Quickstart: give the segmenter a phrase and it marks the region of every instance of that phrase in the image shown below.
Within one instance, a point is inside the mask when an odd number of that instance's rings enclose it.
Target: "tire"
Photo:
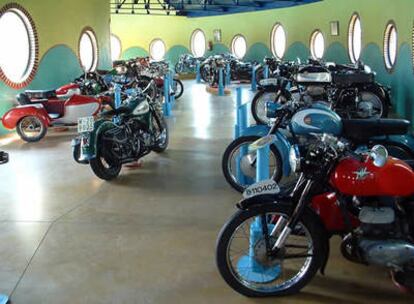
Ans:
[[[264,79],[264,69],[263,67],[259,67],[255,72],[256,83],[259,84],[262,79]]]
[[[182,81],[178,79],[176,79],[174,80],[176,84],[175,93],[175,99],[178,99],[183,95],[184,91],[184,87]]]
[[[161,143],[157,146],[153,148],[153,151],[157,153],[163,153],[168,148],[169,142],[169,130],[168,125],[164,117],[162,117],[161,122],[161,126],[157,126],[160,127],[166,131],[165,137],[165,141]]]
[[[89,163],[90,163],[91,168],[95,175],[101,179],[109,181],[115,179],[119,174],[122,168],[122,164],[116,164],[108,165],[111,167],[107,168],[102,161],[103,156],[102,158],[101,153],[99,148],[96,158],[91,159]]]
[[[262,205],[246,211],[238,211],[225,225],[220,232],[218,238],[216,245],[216,264],[221,275],[228,285],[237,292],[248,297],[255,297],[278,296],[296,294],[309,283],[323,264],[322,258],[325,252],[322,241],[326,235],[325,230],[316,217],[309,208],[305,210],[300,221],[300,225],[306,229],[302,230],[307,232],[310,241],[312,239],[312,256],[310,261],[303,270],[304,272],[298,280],[284,286],[275,287],[274,290],[260,290],[251,288],[245,285],[250,282],[237,278],[234,273],[232,265],[228,264],[235,260],[229,259],[228,254],[230,254],[229,245],[231,245],[236,229],[246,221],[261,214],[274,213],[282,214],[288,216],[291,214],[293,205],[277,203],[274,204]],[[277,281],[275,279],[269,283]]]
[[[241,184],[237,179],[238,178],[231,173],[233,173],[230,167],[232,166],[233,154],[235,154],[240,147],[245,146],[252,143],[260,138],[260,136],[243,136],[245,137],[240,137],[232,142],[226,149],[223,155],[222,160],[222,168],[223,174],[226,180],[230,185],[234,189],[239,192],[243,192],[249,183],[246,185]],[[283,171],[282,160],[279,152],[277,148],[273,145],[270,146],[271,156],[270,160],[274,162],[275,169],[271,175],[271,177],[275,182],[279,182],[281,180]],[[251,170],[250,175],[243,174],[244,176],[253,179],[252,175],[255,175],[255,165],[250,168]]]
[[[16,129],[17,132],[21,139],[27,142],[31,143],[40,141],[46,134],[47,132],[47,127],[38,117],[34,116],[26,116],[22,118],[21,118],[17,124]],[[32,137],[27,134],[30,128],[37,128],[39,129],[38,134]]]
[[[202,80],[206,83],[210,82],[209,81],[209,74],[210,74],[204,67],[204,65],[201,65],[200,68],[200,75]]]
[[[265,105],[263,105],[263,101],[262,98],[267,94],[274,94],[276,98],[276,92],[274,92],[263,90],[259,90],[255,95],[251,105],[251,109],[252,115],[257,124],[267,125],[270,121],[265,115]]]
[[[371,98],[375,98],[375,100],[374,101],[381,105],[381,115],[377,117],[375,116],[371,116],[367,118],[384,118],[388,117],[389,108],[385,99],[382,95],[377,92],[376,92],[373,90],[368,90],[364,91],[360,91],[359,95],[362,100],[367,99],[371,96]]]

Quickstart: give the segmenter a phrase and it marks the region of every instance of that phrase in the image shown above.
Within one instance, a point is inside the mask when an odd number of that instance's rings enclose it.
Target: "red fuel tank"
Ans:
[[[414,172],[408,164],[398,159],[389,157],[386,164],[382,167],[378,167],[374,165],[372,160],[368,159],[362,162],[353,158],[347,158],[342,160],[337,166],[330,179],[331,184],[343,194],[347,195],[364,196],[398,196],[402,197],[414,194]]]

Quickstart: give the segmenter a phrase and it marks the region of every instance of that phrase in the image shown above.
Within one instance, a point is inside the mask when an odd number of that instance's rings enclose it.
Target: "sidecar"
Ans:
[[[27,91],[18,95],[17,99],[20,105],[6,112],[2,118],[3,126],[8,129],[15,129],[21,138],[27,142],[36,142],[41,140],[46,134],[48,128],[52,126],[61,125],[76,125],[79,117],[94,116],[100,111],[102,104],[100,100],[93,97],[78,95],[74,95],[65,100],[58,98],[55,91]]]

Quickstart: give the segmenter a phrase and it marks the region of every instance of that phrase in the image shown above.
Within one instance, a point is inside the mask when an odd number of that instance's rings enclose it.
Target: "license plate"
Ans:
[[[88,116],[90,117],[83,117],[78,119],[78,133],[90,132],[94,130],[94,117],[92,116]]]
[[[245,190],[242,196],[246,199],[259,195],[266,195],[264,194],[271,195],[275,195],[279,193],[280,193],[280,189],[278,185],[275,181],[271,180],[266,180],[252,185]]]

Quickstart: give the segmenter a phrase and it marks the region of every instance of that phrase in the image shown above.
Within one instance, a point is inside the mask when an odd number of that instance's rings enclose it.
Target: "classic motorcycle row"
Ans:
[[[343,114],[333,103],[306,98],[305,90],[285,86],[286,78],[281,76],[269,81],[277,92],[285,95],[286,99],[270,99],[265,102],[263,111],[268,124],[249,127],[229,145],[223,155],[222,166],[225,178],[233,188],[243,193],[243,199],[237,203],[237,211],[222,227],[216,243],[216,264],[221,275],[229,286],[243,295],[257,297],[295,294],[308,284],[319,270],[324,275],[329,256],[330,238],[336,234],[342,238],[340,251],[344,257],[352,262],[383,267],[388,271],[394,284],[404,291],[414,291],[414,138],[408,131],[411,122],[402,119],[370,118],[365,117],[353,118]],[[269,144],[269,163],[265,173],[270,179],[258,181],[258,150],[264,143]],[[304,73],[291,79],[310,78],[314,70],[307,69]],[[361,72],[361,66],[356,66],[355,71]],[[347,76],[354,76],[353,72],[346,72]]]
[[[144,58],[136,58],[131,60],[114,62],[114,68],[109,71],[86,72],[71,83],[54,90],[46,90],[26,91],[16,96],[18,106],[6,112],[2,118],[3,126],[8,129],[15,129],[20,137],[27,142],[35,142],[40,140],[46,135],[48,127],[59,126],[76,125],[81,117],[96,116],[108,107],[114,107],[114,85],[122,86],[122,90],[135,89],[145,90],[145,94],[162,104],[164,95],[164,78],[169,72],[169,65],[165,62],[151,62],[148,57]],[[181,81],[174,75],[170,88],[170,94],[174,95],[176,99],[182,96],[184,87]]]

